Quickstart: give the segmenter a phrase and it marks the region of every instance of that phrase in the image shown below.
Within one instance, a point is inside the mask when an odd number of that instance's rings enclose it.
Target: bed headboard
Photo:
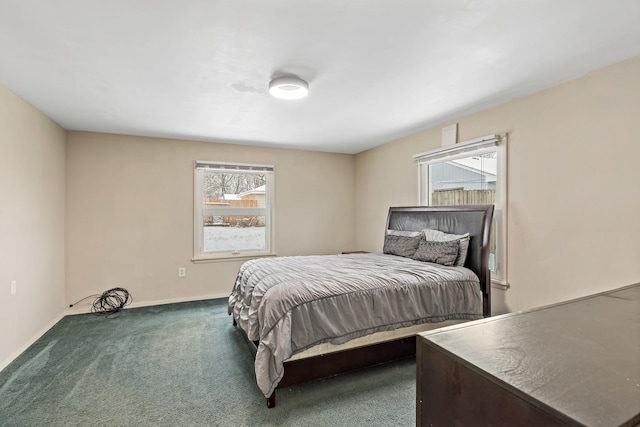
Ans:
[[[490,232],[494,209],[494,205],[467,205],[463,206],[450,206],[390,207],[387,222],[387,229],[414,231],[419,231],[426,228],[435,229],[448,233],[457,234],[470,233],[470,242],[465,267],[473,271],[479,278],[483,296],[483,312],[485,317],[489,317],[491,313],[491,297],[490,292],[491,288],[490,273],[488,265],[489,257],[489,246]]]

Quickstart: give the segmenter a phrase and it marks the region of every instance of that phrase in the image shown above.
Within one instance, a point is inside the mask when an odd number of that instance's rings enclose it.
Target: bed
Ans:
[[[493,211],[492,205],[445,207],[393,207],[388,210],[383,253],[358,253],[334,255],[261,258],[248,261],[241,266],[229,300],[228,312],[233,316],[233,322],[243,334],[255,359],[256,380],[270,407],[275,407],[275,389],[415,355],[416,332],[490,316],[489,236]]]

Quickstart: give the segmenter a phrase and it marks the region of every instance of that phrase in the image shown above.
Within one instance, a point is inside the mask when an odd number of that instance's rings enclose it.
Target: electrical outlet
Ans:
[[[179,267],[178,270],[178,277],[184,278],[185,276],[186,278],[186,268],[184,267]]]
[[[16,294],[17,290],[17,281],[15,280],[14,279],[11,283],[11,293],[12,295]]]

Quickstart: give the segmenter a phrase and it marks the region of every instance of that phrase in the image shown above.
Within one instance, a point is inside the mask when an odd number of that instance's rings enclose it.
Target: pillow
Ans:
[[[387,229],[387,235],[392,235],[410,237],[417,237],[422,235],[422,231],[411,231],[401,230]]]
[[[454,262],[454,266],[464,266],[466,260],[469,243],[469,233],[467,233],[460,235],[451,234],[442,232],[442,231],[430,229],[424,229],[423,234],[426,241],[434,241],[439,242],[456,240],[460,239],[458,256]]]
[[[389,234],[385,236],[383,251],[384,254],[398,255],[404,257],[412,257],[416,251],[421,240],[421,236],[400,236]]]
[[[412,259],[419,261],[431,262],[447,266],[452,266],[458,255],[461,240],[457,239],[456,240],[440,242],[421,240],[418,247]]]

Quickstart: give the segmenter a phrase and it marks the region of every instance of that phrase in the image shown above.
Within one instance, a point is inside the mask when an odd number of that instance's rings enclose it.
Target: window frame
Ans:
[[[193,255],[192,262],[207,262],[222,261],[232,259],[248,259],[266,256],[275,256],[274,233],[275,169],[273,165],[266,165],[230,162],[219,162],[196,160],[194,164],[194,186]],[[265,216],[265,250],[237,250],[213,252],[204,252],[204,214],[202,210],[203,202],[203,184],[202,171],[206,169],[218,172],[235,173],[260,173],[265,174],[265,208],[219,208],[230,216],[247,214],[249,211],[252,215]]]
[[[430,206],[431,202],[430,191],[431,186],[429,166],[434,164],[443,163],[458,159],[495,151],[497,155],[496,197],[494,212],[494,218],[496,230],[496,242],[495,271],[491,271],[491,281],[495,288],[509,289],[507,256],[508,252],[507,241],[507,195],[508,191],[507,158],[507,144],[508,134],[502,135],[489,135],[449,146],[420,153],[413,156],[418,168],[418,196],[419,204],[423,206]]]

